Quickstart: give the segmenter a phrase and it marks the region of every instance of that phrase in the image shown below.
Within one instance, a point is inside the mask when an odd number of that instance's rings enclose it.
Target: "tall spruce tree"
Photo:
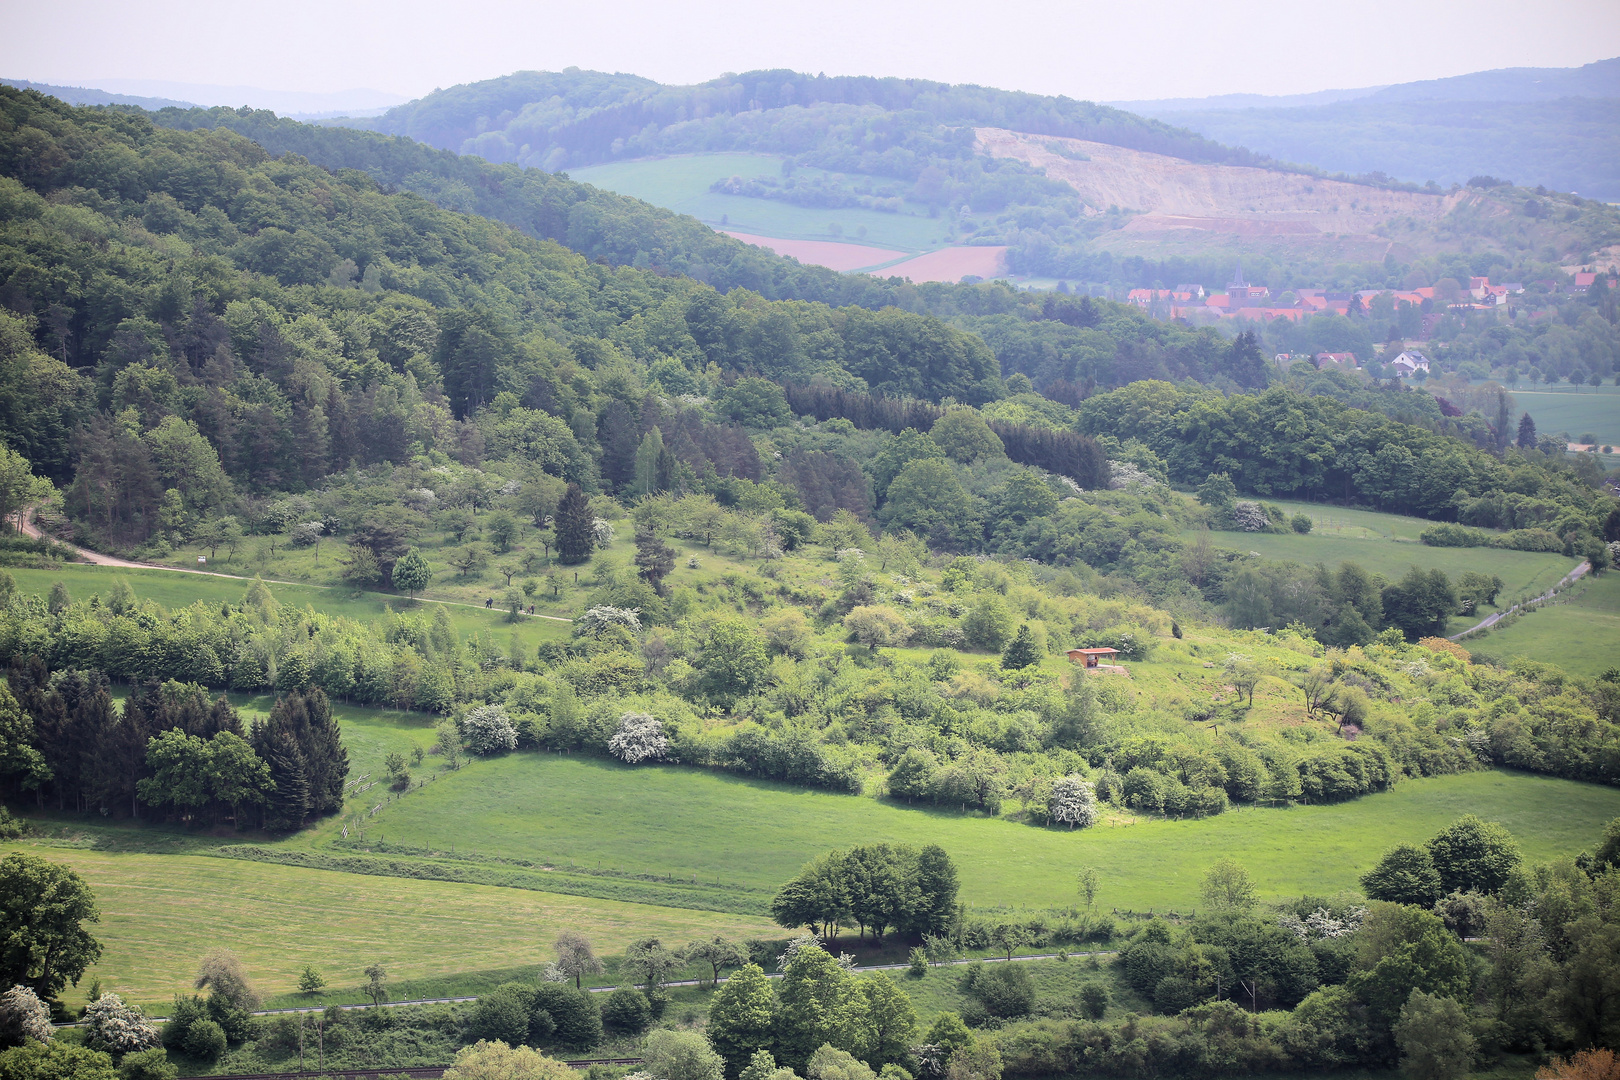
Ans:
[[[1519,424],[1516,443],[1520,449],[1533,449],[1537,444],[1537,431],[1536,426],[1530,414],[1526,413],[1522,416]]]
[[[309,781],[304,759],[295,739],[285,730],[266,731],[265,737],[256,741],[256,750],[269,766],[274,785],[265,812],[265,827],[277,831],[293,831],[302,825],[309,812]]]
[[[560,561],[566,564],[576,564],[588,561],[594,548],[593,516],[586,497],[579,485],[570,483],[558,507],[555,517],[556,542]]]

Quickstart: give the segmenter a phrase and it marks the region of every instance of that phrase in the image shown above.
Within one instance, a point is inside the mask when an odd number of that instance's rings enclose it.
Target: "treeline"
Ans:
[[[882,843],[829,852],[806,864],[794,878],[784,884],[771,903],[772,919],[789,930],[803,928],[820,937],[835,938],[840,926],[854,924],[863,939],[868,930],[879,940],[889,931],[919,937],[926,935],[945,936],[959,921],[957,867],[938,845],[914,846]]]
[[[1226,397],[1201,388],[1148,381],[1088,398],[1078,407],[1080,431],[1142,441],[1162,459],[1173,482],[1194,488],[1214,473],[1226,473],[1241,492],[1301,499],[1352,502],[1445,521],[1462,519],[1471,524],[1496,526],[1504,506],[1534,507],[1565,541],[1565,551],[1582,550],[1599,539],[1613,499],[1538,460],[1508,449],[1502,459],[1433,432],[1345,406],[1329,398],[1305,396],[1277,386],[1259,395]],[[1513,524],[1531,523],[1516,514]]]
[[[113,703],[106,674],[95,669],[53,669],[38,655],[12,655],[5,685],[0,685],[0,721],[6,730],[7,750],[0,777],[9,797],[29,797],[60,810],[209,823],[232,820],[240,829],[259,825],[277,831],[297,830],[309,819],[340,811],[350,765],[326,696],[316,687],[279,696],[268,718],[247,728],[223,696],[210,702],[199,687],[170,681],[138,684],[120,706]]]
[[[1087,139],[1199,161],[1252,164],[1262,161],[1245,150],[1222,146],[1170,125],[1088,102],[916,79],[813,76],[778,68],[731,75],[693,86],[664,86],[637,77],[589,72],[523,72],[439,91],[368,121],[350,121],[354,126],[416,138],[444,148],[500,160],[519,160],[515,155],[501,157],[501,147],[524,146],[522,162],[557,169],[650,152],[649,125],[660,133],[653,138],[690,149],[714,149],[712,132],[732,116],[760,110],[812,110],[825,104],[905,113],[925,123],[953,126],[1000,126],[1033,133]],[[512,116],[504,129],[479,131],[475,117]]]
[[[1012,461],[1068,477],[1084,488],[1106,488],[1109,478],[1107,456],[1095,439],[1074,432],[1032,427],[991,418],[986,425],[1000,440],[1003,453]],[[802,386],[789,383],[783,386],[788,402],[796,414],[813,416],[821,422],[836,417],[847,419],[858,428],[886,430],[898,434],[908,429],[922,430],[930,428],[949,410],[923,401],[885,398],[821,385]]]

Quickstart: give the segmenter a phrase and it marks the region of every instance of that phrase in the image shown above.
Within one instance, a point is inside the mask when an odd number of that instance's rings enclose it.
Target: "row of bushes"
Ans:
[[[1563,539],[1549,529],[1535,528],[1517,529],[1504,533],[1497,534],[1452,523],[1445,523],[1429,527],[1420,533],[1420,541],[1426,545],[1440,547],[1491,547],[1530,552],[1544,552],[1559,553],[1566,552],[1567,545]]]

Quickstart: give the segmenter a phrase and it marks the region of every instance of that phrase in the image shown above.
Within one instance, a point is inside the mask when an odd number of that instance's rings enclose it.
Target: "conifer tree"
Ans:
[[[1028,625],[1024,624],[1019,629],[1014,639],[1005,652],[1002,658],[1002,669],[1007,670],[1019,670],[1039,664],[1040,656],[1033,635]]]
[[[578,484],[569,484],[555,514],[555,527],[559,560],[564,563],[575,564],[588,560],[594,547],[593,519],[588,500]]]
[[[1537,443],[1537,431],[1535,423],[1529,413],[1525,413],[1522,417],[1518,427],[1517,446],[1522,449],[1533,449]]]

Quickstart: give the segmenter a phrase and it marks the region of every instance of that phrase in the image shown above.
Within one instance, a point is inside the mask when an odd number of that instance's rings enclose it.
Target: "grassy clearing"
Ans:
[[[35,848],[37,854],[71,865],[89,881],[99,901],[103,918],[96,930],[106,955],[88,975],[143,1004],[161,1005],[187,986],[199,959],[210,948],[226,943],[239,955],[266,994],[290,993],[304,964],[314,965],[338,991],[359,987],[365,965],[380,961],[389,971],[397,997],[407,996],[404,982],[447,973],[488,972],[495,983],[516,967],[529,967],[553,959],[552,943],[559,930],[576,929],[590,936],[602,953],[620,951],[631,939],[649,934],[680,942],[717,932],[735,938],[779,935],[779,931],[761,919],[473,885],[368,877],[215,858]]]
[[[1093,982],[1102,984],[1110,994],[1110,1005],[1105,1020],[1119,1019],[1127,1012],[1150,1013],[1153,1006],[1124,984],[1107,957],[1093,958],[1076,956],[1066,960],[1043,960],[1022,962],[1021,966],[1031,977],[1038,1008],[1059,1008],[1076,1004],[1081,986]],[[942,1012],[960,1013],[970,1000],[961,985],[967,968],[964,964],[930,968],[920,977],[904,972],[887,973],[911,999],[917,1013],[920,1028],[925,1031]]]
[[[1439,548],[1422,545],[1417,536],[1435,523],[1424,519],[1312,503],[1276,501],[1289,516],[1302,511],[1314,521],[1311,534],[1271,534],[1220,532],[1213,534],[1213,542],[1222,547],[1255,551],[1266,557],[1312,565],[1320,562],[1332,568],[1345,561],[1354,561],[1366,569],[1396,580],[1414,565],[1424,569],[1441,569],[1454,579],[1469,570],[1497,575],[1505,584],[1496,606],[1482,609],[1486,615],[1547,591],[1572,569],[1578,561],[1561,555],[1513,551],[1493,548]],[[1476,620],[1453,619],[1452,632],[1459,631]],[[1604,648],[1620,645],[1620,632],[1604,640]]]
[[[1620,642],[1620,573],[1610,572],[1595,578],[1588,576],[1547,605],[1515,617],[1505,628],[1464,639],[1465,648],[1497,657],[1523,656],[1557,665],[1577,674],[1598,675],[1620,663],[1615,646]]]
[[[910,212],[894,214],[854,207],[827,209],[803,207],[779,201],[710,193],[710,184],[737,174],[746,178],[780,174],[782,157],[772,155],[721,153],[649,158],[589,167],[569,172],[573,179],[696,217],[705,222],[760,235],[796,239],[847,240],[907,251],[924,251],[944,244],[943,221]],[[829,224],[842,225],[841,235],[829,232]],[[813,175],[820,170],[799,168],[800,175]]]
[[[975,905],[1059,906],[1074,903],[1074,872],[1090,864],[1104,873],[1103,905],[1133,909],[1194,906],[1203,869],[1223,853],[1246,863],[1265,896],[1293,896],[1352,888],[1357,877],[1393,842],[1423,840],[1464,812],[1475,812],[1508,826],[1534,861],[1569,855],[1594,845],[1604,823],[1620,814],[1620,790],[1514,773],[1488,772],[1405,782],[1393,791],[1343,804],[1285,809],[1253,808],[1199,821],[1121,819],[1081,832],[1040,829],[1016,822],[793,788],[688,767],[633,768],[599,760],[521,754],[472,764],[383,810],[367,834],[429,850],[470,849],[496,855],[774,888],[814,854],[831,847],[877,841],[942,844],[961,868],[963,899]]]

